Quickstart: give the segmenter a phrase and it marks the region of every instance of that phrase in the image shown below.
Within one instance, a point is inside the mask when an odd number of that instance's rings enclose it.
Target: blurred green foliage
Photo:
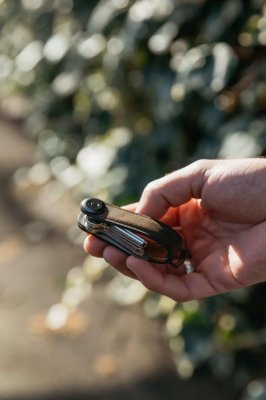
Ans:
[[[265,51],[266,37],[264,1],[256,0],[243,2],[239,0],[214,2],[205,0],[162,1],[156,0],[105,0],[99,1],[41,0],[5,1],[0,2],[1,35],[0,46],[1,110],[14,117],[26,119],[25,130],[39,141],[41,156],[49,160],[62,155],[74,163],[80,149],[86,148],[78,157],[78,165],[89,185],[94,193],[106,189],[108,197],[115,198],[120,203],[137,198],[147,182],[198,158],[207,157],[239,157],[264,155],[266,146],[265,136]],[[107,170],[111,176],[98,188],[95,178],[106,177]],[[92,141],[94,154],[98,157],[90,157]]]
[[[147,182],[199,158],[224,158],[266,156],[266,6],[264,0],[227,0],[214,2],[210,0],[96,0],[87,2],[80,0],[0,0],[1,37],[0,42],[0,97],[1,111],[6,115],[23,121],[26,132],[38,142],[39,156],[46,164],[49,174],[74,190],[77,199],[89,194],[101,196],[120,204],[136,200]],[[265,311],[258,304],[265,304],[265,286],[259,286],[250,290],[207,300],[178,305],[158,296],[149,295],[144,307],[149,315],[163,316],[179,373],[188,378],[197,366],[207,365],[213,373],[224,378],[235,377],[235,382],[240,386],[265,369]]]

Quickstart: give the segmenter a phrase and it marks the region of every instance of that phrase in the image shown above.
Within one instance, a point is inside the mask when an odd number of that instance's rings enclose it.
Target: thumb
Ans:
[[[207,174],[206,173],[213,163],[213,160],[199,160],[181,169],[169,174],[164,177],[151,182],[147,185],[142,194],[136,209],[136,212],[148,215],[159,220],[164,215],[170,207],[176,207],[187,202],[193,198],[200,199],[202,190],[207,178]]]

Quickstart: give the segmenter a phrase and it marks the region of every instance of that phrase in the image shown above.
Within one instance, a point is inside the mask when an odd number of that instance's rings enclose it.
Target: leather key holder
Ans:
[[[148,261],[161,264],[169,264],[175,268],[183,264],[187,256],[182,236],[173,229],[161,222],[144,215],[138,214],[118,207],[96,198],[82,200],[80,207],[82,211],[78,219],[78,224],[81,229],[98,237],[108,243],[118,248],[128,254],[133,255]]]

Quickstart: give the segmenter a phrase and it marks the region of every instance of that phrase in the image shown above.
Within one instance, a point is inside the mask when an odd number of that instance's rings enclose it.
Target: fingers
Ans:
[[[129,277],[136,279],[135,274],[130,271],[126,266],[126,258],[128,257],[126,254],[103,241],[92,235],[88,235],[84,242],[84,248],[85,252],[95,257],[103,257],[107,263],[113,266],[120,272]]]
[[[96,257],[102,257],[119,272],[131,278],[140,280],[144,286],[151,290],[169,297],[180,302],[187,301],[193,299],[201,299],[216,294],[214,287],[213,287],[202,273],[193,273],[186,275],[179,276],[179,271],[171,270],[165,266],[157,265],[155,266],[148,262],[132,256],[127,255],[121,251],[93,236],[89,235],[86,239],[84,245],[85,251]]]
[[[83,246],[85,251],[85,252],[95,257],[102,257],[103,255],[104,248],[107,247],[107,243],[90,234],[85,238]]]
[[[145,189],[137,206],[136,212],[146,214],[154,218],[159,219],[164,215],[165,215],[169,207],[176,207],[187,202],[192,198],[200,198],[201,194],[206,178],[206,173],[207,171],[213,163],[211,160],[202,160],[191,164],[184,168],[174,172],[164,177],[149,183]]]
[[[130,211],[135,212],[136,208],[138,204],[139,203],[131,203],[133,204],[129,204],[121,207],[123,209]]]
[[[103,257],[107,263],[108,263],[113,266],[116,270],[125,275],[131,278],[132,278],[136,279],[136,275],[126,267],[126,260],[128,257],[128,255],[119,250],[112,246],[108,246],[104,249],[103,253]]]
[[[144,261],[132,256],[129,256],[126,261],[127,266],[144,285],[146,287],[151,290],[167,296],[179,302],[182,302],[194,299],[200,299],[217,294],[213,286],[208,281],[203,274],[195,272],[187,275],[180,276],[173,274],[165,273],[153,266],[148,262]]]

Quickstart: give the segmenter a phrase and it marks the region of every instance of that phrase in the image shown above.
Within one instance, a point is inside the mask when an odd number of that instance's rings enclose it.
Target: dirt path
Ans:
[[[110,302],[106,295],[104,284],[97,284],[88,298],[82,305],[81,311],[86,323],[79,333],[70,335],[47,334],[36,327],[44,312],[61,298],[65,276],[69,269],[81,264],[85,257],[80,247],[69,244],[65,236],[50,226],[46,226],[46,234],[39,240],[31,242],[27,234],[27,228],[33,221],[30,214],[17,205],[8,190],[11,175],[19,166],[30,165],[34,159],[34,145],[23,137],[14,125],[2,121],[0,128],[1,143],[0,148],[0,333],[0,399],[90,399],[141,400],[158,399],[196,398],[200,389],[202,397],[210,399],[229,399],[227,391],[207,377],[195,377],[192,382],[181,382],[176,376],[160,323],[145,318],[138,307],[121,308]]]

